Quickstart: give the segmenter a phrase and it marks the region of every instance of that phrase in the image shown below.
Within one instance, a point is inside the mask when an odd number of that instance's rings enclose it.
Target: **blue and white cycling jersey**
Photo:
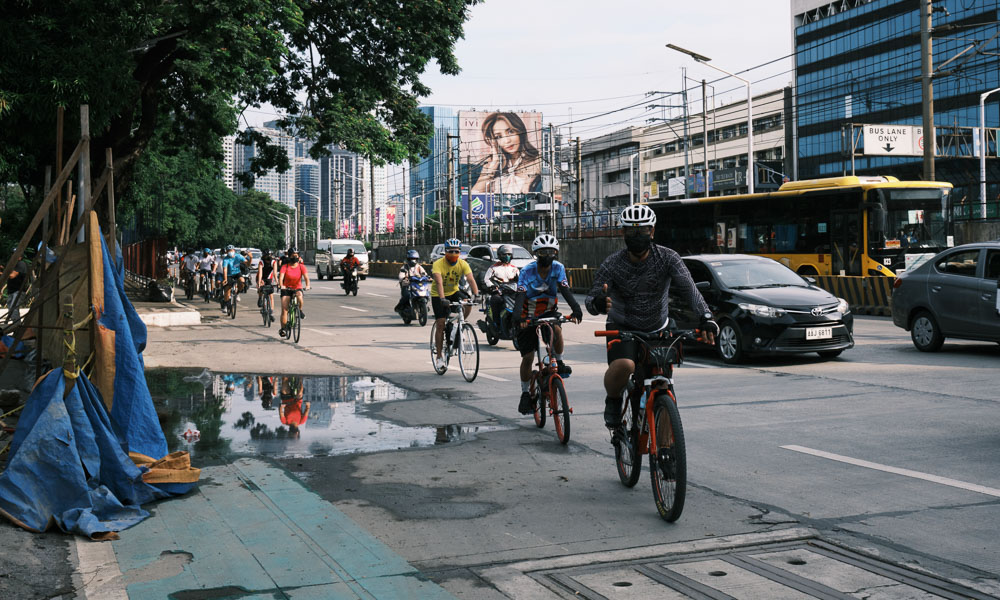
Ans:
[[[539,316],[555,309],[558,301],[557,295],[563,288],[568,289],[569,285],[566,272],[564,267],[559,261],[553,261],[547,277],[543,279],[539,274],[537,262],[533,262],[521,269],[518,281],[518,291],[527,294],[522,317]]]
[[[227,277],[237,276],[241,274],[240,265],[246,261],[246,259],[237,253],[234,257],[226,257],[223,261],[223,267]]]

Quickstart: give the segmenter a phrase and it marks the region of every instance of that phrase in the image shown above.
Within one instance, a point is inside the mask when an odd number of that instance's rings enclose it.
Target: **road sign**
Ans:
[[[913,156],[922,154],[918,147],[918,140],[922,141],[922,136],[915,135],[916,126],[900,125],[864,125],[864,155],[901,156]]]

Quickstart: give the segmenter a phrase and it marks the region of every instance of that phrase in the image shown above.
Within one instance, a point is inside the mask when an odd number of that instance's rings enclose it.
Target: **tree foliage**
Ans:
[[[471,6],[480,0],[178,0],[174,1],[92,0],[45,2],[34,0],[3,0],[0,13],[0,180],[39,187],[45,165],[54,163],[55,106],[67,108],[66,157],[79,137],[75,117],[78,105],[89,104],[94,157],[103,157],[103,148],[113,148],[118,188],[128,188],[138,159],[164,124],[163,148],[191,148],[200,156],[220,158],[219,137],[234,132],[243,109],[268,104],[288,115],[282,125],[318,141],[313,152],[320,153],[326,144],[336,143],[381,162],[418,157],[433,127],[417,110],[419,98],[430,93],[419,77],[433,60],[446,75],[459,72],[453,50]],[[251,166],[257,175],[272,167],[287,168],[287,156],[266,152]],[[103,158],[94,161],[95,172],[103,168]]]

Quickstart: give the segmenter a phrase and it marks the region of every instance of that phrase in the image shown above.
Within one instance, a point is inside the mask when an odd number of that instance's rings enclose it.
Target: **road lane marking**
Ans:
[[[822,451],[796,445],[786,445],[781,448],[858,466],[928,481],[996,497],[1000,497],[1000,489],[992,488],[926,473],[881,464]]]
[[[329,336],[335,335],[331,332],[310,328],[306,328],[307,331],[310,331],[315,333],[324,335]]]
[[[343,308],[360,312],[368,312],[368,310],[364,309],[357,308],[345,305],[339,305]]]
[[[490,380],[500,382],[508,382],[511,380],[491,375],[480,371],[478,374],[479,377],[483,377]]]
[[[368,292],[365,294],[372,296],[380,297],[384,298],[388,298],[388,296],[380,294]]]

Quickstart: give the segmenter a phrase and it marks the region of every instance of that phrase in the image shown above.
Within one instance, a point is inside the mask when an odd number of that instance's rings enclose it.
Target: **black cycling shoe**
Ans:
[[[259,295],[258,297],[257,306],[259,308],[261,308],[263,305],[263,297]]]
[[[607,428],[614,429],[620,425],[622,416],[621,415],[621,399],[608,397],[605,401],[604,421]]]
[[[557,373],[561,376],[566,377],[572,375],[572,368],[564,363],[562,360],[557,360]]]
[[[299,317],[300,319],[304,319],[305,318],[305,314],[303,311],[299,310]]]
[[[526,391],[521,394],[518,410],[520,414],[524,415],[532,413],[534,410],[534,401],[530,393]]]

